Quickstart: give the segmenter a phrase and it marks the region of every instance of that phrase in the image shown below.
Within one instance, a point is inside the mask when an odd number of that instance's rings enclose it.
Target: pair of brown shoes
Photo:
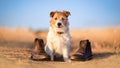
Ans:
[[[92,59],[92,55],[91,44],[89,40],[81,40],[79,44],[78,50],[77,48],[74,53],[70,56],[71,60],[84,60],[82,61],[87,60],[88,60]],[[36,38],[34,42],[34,48],[31,53],[31,59],[34,60],[50,60],[50,58],[46,53],[44,49],[44,45],[45,47],[43,39],[40,39]],[[56,56],[56,60],[64,60],[59,58],[61,57],[59,57],[58,59]]]
[[[31,53],[31,59],[34,60],[49,60],[49,56],[45,53],[44,46],[45,46],[44,43],[43,39],[38,39],[37,37],[34,41],[34,48]]]
[[[92,59],[92,55],[91,44],[89,40],[81,40],[79,44],[78,50],[77,48],[76,50],[71,56],[71,60],[82,60],[85,61],[83,60],[88,60]]]

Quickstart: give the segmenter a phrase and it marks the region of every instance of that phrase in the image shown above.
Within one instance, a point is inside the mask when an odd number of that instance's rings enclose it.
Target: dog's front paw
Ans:
[[[71,60],[66,61],[70,63],[71,63]]]
[[[63,61],[68,62],[70,63],[72,61],[70,59],[66,59]]]
[[[54,59],[51,59],[51,61],[54,61]]]
[[[52,55],[51,57],[51,61],[54,61],[54,57]]]

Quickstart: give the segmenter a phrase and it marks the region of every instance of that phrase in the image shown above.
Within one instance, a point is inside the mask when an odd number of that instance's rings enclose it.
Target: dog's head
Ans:
[[[50,12],[51,21],[50,22],[50,27],[56,32],[65,32],[68,28],[69,24],[68,19],[69,14],[70,16],[70,12],[68,11],[52,11],[54,12]]]

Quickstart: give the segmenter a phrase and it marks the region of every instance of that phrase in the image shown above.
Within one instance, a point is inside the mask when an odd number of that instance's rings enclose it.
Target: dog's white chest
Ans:
[[[62,36],[56,36],[55,38],[54,36],[53,42],[53,46],[56,51],[61,51],[62,49],[67,47],[68,39],[66,37]]]
[[[56,35],[49,33],[48,36],[48,41],[53,45],[49,46],[53,48],[52,49],[56,52],[54,53],[62,54],[62,50],[65,49],[69,48],[70,46],[70,36],[67,35],[69,34],[64,34]],[[49,44],[48,43],[48,45],[49,45]]]

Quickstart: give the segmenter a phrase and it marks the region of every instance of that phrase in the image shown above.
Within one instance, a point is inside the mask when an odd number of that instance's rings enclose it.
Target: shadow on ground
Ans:
[[[104,53],[94,53],[93,55],[93,59],[104,59],[109,57],[113,55],[116,55],[116,53],[106,52]]]

